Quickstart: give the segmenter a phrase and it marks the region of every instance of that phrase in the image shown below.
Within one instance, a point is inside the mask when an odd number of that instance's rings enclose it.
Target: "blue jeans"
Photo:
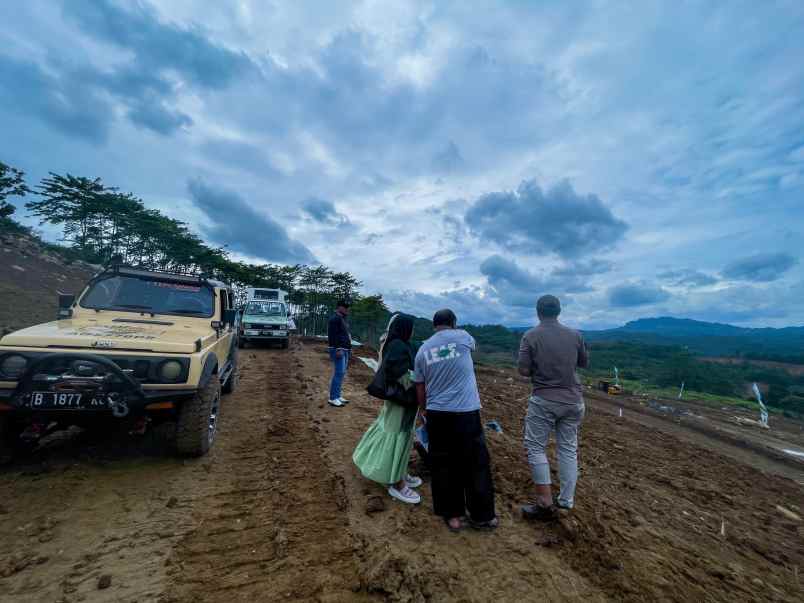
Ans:
[[[336,354],[337,350],[330,347],[329,352],[330,358],[333,363],[334,367],[330,388],[330,400],[335,400],[341,398],[342,384],[346,374],[349,362],[350,354],[350,350],[341,350],[343,353],[339,359]]]

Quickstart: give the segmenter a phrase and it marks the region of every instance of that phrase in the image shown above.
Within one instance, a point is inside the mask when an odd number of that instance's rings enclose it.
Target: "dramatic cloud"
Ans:
[[[595,195],[579,196],[565,180],[544,193],[535,180],[522,182],[516,191],[491,193],[481,196],[466,213],[465,220],[473,232],[485,240],[493,242],[508,250],[531,254],[552,253],[569,258],[575,258],[584,254],[610,248],[621,239],[627,228],[626,223],[614,216],[609,208]]]
[[[145,101],[132,104],[128,114],[132,122],[138,125],[164,135],[169,134],[179,128],[192,125],[192,119],[186,115],[178,111],[171,110],[154,98],[152,103]]]
[[[158,73],[175,73],[197,85],[212,88],[221,88],[252,67],[250,59],[243,53],[235,52],[213,44],[198,26],[184,27],[160,22],[153,10],[140,3],[127,3],[127,9],[123,9],[109,0],[94,0],[90,2],[64,2],[63,7],[65,15],[75,20],[84,32],[100,40],[133,53],[137,73],[149,74]]]
[[[327,200],[315,198],[309,198],[303,202],[301,206],[304,213],[308,215],[313,220],[321,224],[336,226],[345,226],[349,224],[349,220],[345,215],[338,213],[333,203]]]
[[[609,289],[608,293],[610,306],[624,308],[630,308],[655,304],[670,299],[670,294],[665,290],[645,282],[626,284],[616,286]]]
[[[658,11],[652,3],[617,4],[504,2],[482,12],[460,3],[289,2],[169,0],[30,0],[0,6],[0,159],[25,171],[32,186],[50,171],[93,177],[141,196],[147,205],[188,223],[194,231],[246,253],[295,261],[313,256],[335,269],[354,272],[370,292],[410,291],[392,303],[411,303],[427,315],[433,305],[454,304],[474,322],[529,323],[533,300],[542,289],[567,297],[566,317],[582,325],[613,325],[657,312],[726,317],[755,325],[804,324],[804,308],[790,286],[804,281],[799,242],[804,240],[804,155],[800,124],[804,122],[804,37],[789,34],[804,28],[804,4],[674,3]],[[613,297],[629,305],[611,306],[609,287],[638,287]],[[746,289],[756,284],[751,304],[726,289]],[[776,256],[736,261],[754,250],[772,250]],[[198,182],[204,195],[188,194],[187,182]],[[28,226],[36,225],[22,210],[15,215]],[[54,227],[45,234],[55,241],[62,234]]]
[[[213,90],[222,89],[240,76],[256,69],[245,54],[234,52],[214,44],[197,27],[187,28],[161,23],[151,9],[140,3],[129,4],[126,11],[108,0],[98,0],[91,2],[64,2],[63,13],[78,25],[83,32],[97,40],[125,51],[129,56],[122,62],[104,66],[89,64],[77,69],[55,64],[58,72],[68,69],[69,81],[65,82],[44,74],[36,65],[28,65],[17,95],[40,97],[39,107],[28,107],[67,131],[94,141],[102,140],[113,115],[108,107],[99,107],[107,93],[127,106],[126,114],[134,125],[164,135],[169,135],[181,128],[192,125],[193,119],[175,106],[179,88],[185,83]],[[42,94],[34,94],[25,87],[42,88]],[[4,77],[0,68],[1,81],[16,81]],[[13,103],[24,108],[26,103]]]
[[[512,315],[508,315],[508,309],[497,301],[486,297],[481,290],[473,288],[464,288],[435,293],[426,293],[408,290],[399,291],[391,290],[384,295],[384,299],[391,307],[402,308],[415,315],[427,318],[431,318],[436,311],[445,308],[452,309],[456,314],[460,324],[487,324],[505,322],[509,322]]]
[[[549,294],[563,295],[567,293],[578,293],[587,292],[591,289],[582,278],[565,270],[560,275],[557,271],[541,276],[534,274],[522,268],[515,262],[504,258],[498,255],[493,255],[485,260],[480,266],[480,271],[487,279],[489,286],[504,304],[516,307],[535,307],[536,300],[542,295]]]
[[[109,124],[114,118],[112,105],[92,87],[86,87],[76,82],[76,74],[67,72],[51,75],[36,64],[26,60],[20,60],[0,54],[0,107],[4,113],[29,115],[42,120],[45,124],[68,135],[94,143],[102,143],[107,137]]]
[[[213,187],[195,179],[188,184],[188,190],[195,203],[207,216],[210,225],[203,227],[204,233],[215,242],[222,245],[228,245],[229,249],[269,261],[289,263],[308,263],[315,262],[314,256],[304,245],[291,239],[283,227],[266,215],[259,213],[234,192]]]
[[[658,274],[658,278],[672,284],[681,286],[696,287],[702,287],[712,285],[718,282],[718,278],[695,269],[678,269],[663,272]]]
[[[496,255],[488,258],[480,266],[481,273],[487,277],[489,285],[505,304],[513,306],[535,306],[535,301],[540,295],[545,293],[545,284],[540,278],[521,268],[515,263]]]
[[[762,282],[769,282],[781,278],[783,274],[798,264],[798,260],[790,254],[784,253],[763,253],[740,259],[727,265],[723,271],[723,276],[729,279]]]

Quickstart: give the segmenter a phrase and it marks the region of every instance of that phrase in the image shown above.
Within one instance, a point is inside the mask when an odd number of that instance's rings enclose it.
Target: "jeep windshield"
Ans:
[[[282,317],[286,316],[286,313],[284,304],[277,302],[251,302],[246,306],[245,313],[247,315],[252,315],[271,316]]]
[[[179,283],[119,275],[114,275],[95,281],[80,302],[80,306],[87,309],[129,311],[143,313],[181,315],[200,317],[211,317],[214,313],[214,292],[209,288],[202,285]]]

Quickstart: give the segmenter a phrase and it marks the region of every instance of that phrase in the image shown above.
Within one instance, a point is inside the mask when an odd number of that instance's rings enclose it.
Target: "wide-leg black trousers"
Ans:
[[[479,411],[463,412],[427,411],[427,427],[429,438],[429,453],[431,465],[432,491],[435,514],[446,518],[461,517],[468,513],[472,521],[483,522],[495,518],[494,491],[490,465],[490,457],[486,444]]]

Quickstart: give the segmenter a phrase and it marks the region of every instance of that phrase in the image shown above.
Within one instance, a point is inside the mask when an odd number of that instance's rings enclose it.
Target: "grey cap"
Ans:
[[[561,307],[560,300],[556,297],[552,295],[544,295],[537,300],[537,312],[540,316],[551,317],[557,317],[561,311]]]

